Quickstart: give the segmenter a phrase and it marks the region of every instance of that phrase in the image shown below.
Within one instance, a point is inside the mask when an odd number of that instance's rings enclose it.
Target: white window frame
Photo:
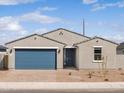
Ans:
[[[102,63],[104,61],[102,60],[102,52],[101,52],[101,60],[95,60],[93,59],[93,61],[94,63]],[[103,48],[103,46],[93,46],[93,50],[94,48],[101,48],[102,49]],[[102,50],[101,50],[102,51]],[[94,57],[93,57],[94,58]]]

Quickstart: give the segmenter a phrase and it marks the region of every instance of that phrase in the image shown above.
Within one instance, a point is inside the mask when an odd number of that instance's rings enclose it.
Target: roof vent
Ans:
[[[96,40],[97,43],[100,41]]]
[[[59,35],[63,35],[63,32],[60,32]]]

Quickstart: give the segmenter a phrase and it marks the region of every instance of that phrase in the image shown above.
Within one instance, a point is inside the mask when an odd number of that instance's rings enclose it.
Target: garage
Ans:
[[[56,69],[57,62],[55,61],[57,61],[56,56],[56,49],[15,49],[15,69]]]

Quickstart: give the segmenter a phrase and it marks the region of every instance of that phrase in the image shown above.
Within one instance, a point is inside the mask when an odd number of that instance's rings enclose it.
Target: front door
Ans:
[[[64,50],[64,66],[65,68],[70,67],[75,67],[75,53],[76,51],[75,50],[77,49],[73,48],[67,48],[65,49]]]

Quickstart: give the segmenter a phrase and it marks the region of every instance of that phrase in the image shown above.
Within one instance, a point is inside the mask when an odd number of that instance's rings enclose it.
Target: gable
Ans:
[[[78,46],[83,45],[95,46],[116,46],[117,48],[118,44],[109,40],[98,37],[95,37],[89,40],[83,41],[74,45]],[[111,48],[112,47],[110,47],[110,48]]]
[[[44,35],[42,36],[48,37],[52,39],[56,40],[60,42],[66,43],[68,45],[73,45],[75,43],[87,40],[91,39],[88,37],[75,32],[70,31],[62,28],[55,30],[41,35]]]
[[[15,40],[10,42],[6,43],[7,46],[28,46],[26,47],[31,46],[42,46],[46,45],[47,46],[51,46],[56,45],[54,46],[58,45],[62,45],[60,46],[64,45],[62,46],[66,45],[66,44],[59,42],[55,40],[51,39],[50,38],[35,34],[32,35],[18,39]]]

